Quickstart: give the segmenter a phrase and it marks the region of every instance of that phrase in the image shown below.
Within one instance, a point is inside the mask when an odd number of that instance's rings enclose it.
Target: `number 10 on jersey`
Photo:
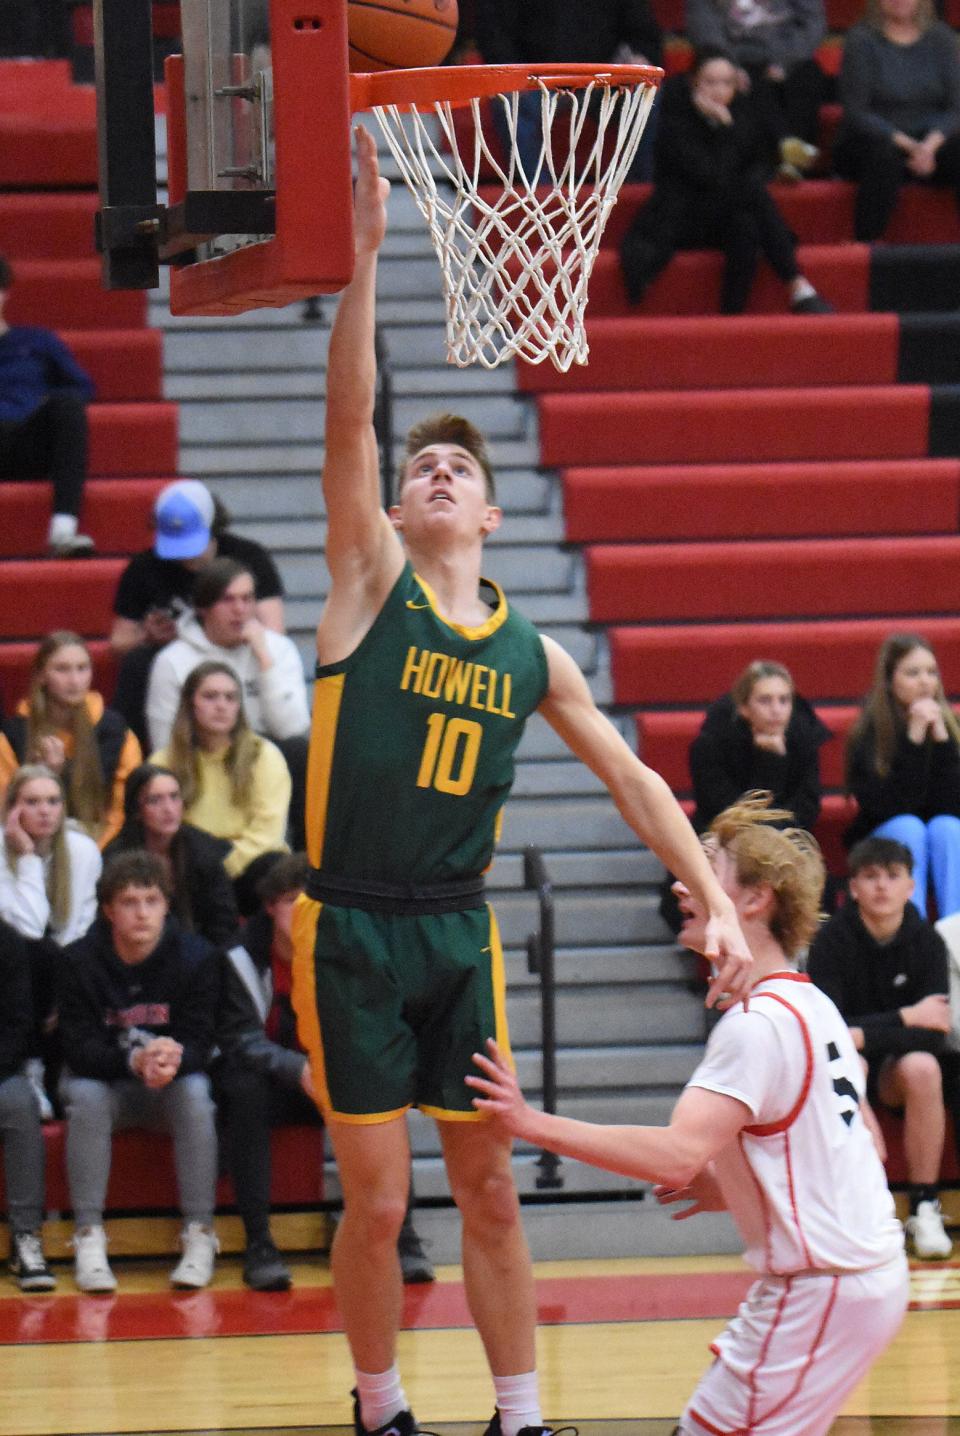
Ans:
[[[440,792],[461,796],[469,791],[475,776],[483,730],[478,722],[461,718],[449,718],[444,713],[434,712],[427,718],[427,732],[416,782],[419,788],[433,788]]]

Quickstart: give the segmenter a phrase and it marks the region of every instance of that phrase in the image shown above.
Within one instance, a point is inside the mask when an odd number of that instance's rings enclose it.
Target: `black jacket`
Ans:
[[[729,693],[708,707],[699,735],[692,742],[689,757],[696,809],[692,823],[698,832],[704,831],[715,817],[748,791],[759,789],[772,791],[775,805],[791,811],[798,826],[811,829],[819,816],[821,793],[818,750],[831,734],[805,699],[796,695],[786,735],[786,753],[782,756],[762,749],[753,742],[750,726],[738,713]]]
[[[113,709],[106,706],[94,727],[94,737],[97,745],[103,776],[108,789],[114,779],[129,729],[124,717]],[[19,763],[27,762],[28,719],[22,713],[0,719],[0,727]],[[65,784],[69,783],[69,761],[64,768],[62,777]]]
[[[889,1054],[921,1050],[938,1054],[945,1048],[945,1034],[930,1029],[904,1026],[899,1010],[933,994],[945,994],[949,991],[946,949],[942,938],[933,926],[920,917],[912,903],[907,903],[901,928],[889,944],[882,945],[874,939],[863,924],[856,903],[849,901],[821,928],[809,950],[807,974],[835,1003],[848,1026],[863,1028],[865,1042],[863,1054],[868,1061]]]
[[[185,932],[171,916],[155,949],[143,962],[133,965],[122,962],[113,948],[110,926],[100,917],[86,935],[63,950],[59,996],[59,1021],[65,1065],[76,1075],[109,1081],[130,1076],[129,1055],[152,1036],[169,1036],[183,1045],[180,1075],[203,1070],[208,1065],[214,1043],[219,974],[216,949],[199,936]]]
[[[905,729],[900,734],[889,773],[881,778],[874,765],[874,746],[870,730],[865,731],[851,748],[848,755],[848,785],[861,810],[844,835],[846,846],[851,846],[890,818],[902,814],[916,815],[926,822],[940,814],[960,815],[960,746],[951,738],[939,743],[928,739],[918,745],[910,741]]]
[[[218,1027],[218,1044],[225,1061],[263,1073],[291,1087],[299,1087],[307,1059],[297,1040],[295,1015],[289,997],[274,994],[271,971],[272,919],[261,909],[250,920],[244,929],[242,945],[223,955],[221,961],[221,990]],[[267,1036],[265,1025],[271,1011],[278,1017],[277,1041]]]
[[[28,1055],[34,1029],[29,960],[26,944],[22,936],[6,922],[0,921],[0,991],[3,995],[0,1011],[0,1080],[6,1079],[17,1072]]]
[[[478,0],[476,11],[476,41],[486,64],[543,63],[574,63],[601,64],[612,62],[622,42],[654,64],[660,64],[662,43],[660,27],[647,0]]]
[[[184,822],[173,840],[171,857],[174,874],[174,891],[171,910],[185,930],[195,932],[216,947],[225,948],[236,942],[240,922],[233,885],[222,865],[232,844]],[[104,862],[114,853],[145,847],[142,823],[136,818],[130,818],[104,851]]]

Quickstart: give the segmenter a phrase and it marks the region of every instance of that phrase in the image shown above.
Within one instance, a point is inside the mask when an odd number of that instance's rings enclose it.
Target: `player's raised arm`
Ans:
[[[750,988],[752,961],[730,900],[720,887],[694,831],[665,781],[637,758],[608,719],[597,708],[584,677],[571,657],[554,640],[543,638],[549,669],[549,688],[539,710],[568,746],[606,785],[625,821],[699,900],[709,915],[704,955],[716,966],[706,1005],[711,1006],[725,993],[732,1001],[744,995]]]
[[[353,278],[340,297],[330,339],[326,393],[325,454],[323,484],[328,520],[326,559],[338,600],[362,608],[372,603],[374,613],[402,567],[401,549],[381,504],[378,448],[373,425],[376,386],[375,331],[376,277],[378,252],[385,233],[388,181],[380,176],[374,139],[363,127],[356,128],[358,170],[354,197],[356,258]]]

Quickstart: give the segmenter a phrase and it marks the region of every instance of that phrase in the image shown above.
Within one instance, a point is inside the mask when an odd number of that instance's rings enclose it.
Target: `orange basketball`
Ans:
[[[387,69],[434,66],[442,63],[452,47],[458,22],[457,0],[348,0],[349,60],[351,71],[366,72]]]

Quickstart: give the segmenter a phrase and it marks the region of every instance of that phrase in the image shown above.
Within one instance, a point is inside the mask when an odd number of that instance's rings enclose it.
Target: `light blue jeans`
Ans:
[[[913,854],[915,889],[912,900],[921,916],[926,918],[928,882],[932,881],[938,917],[945,917],[960,911],[960,818],[946,814],[938,815],[927,822],[912,814],[902,814],[889,819],[874,830],[870,836],[888,838],[901,843]]]

